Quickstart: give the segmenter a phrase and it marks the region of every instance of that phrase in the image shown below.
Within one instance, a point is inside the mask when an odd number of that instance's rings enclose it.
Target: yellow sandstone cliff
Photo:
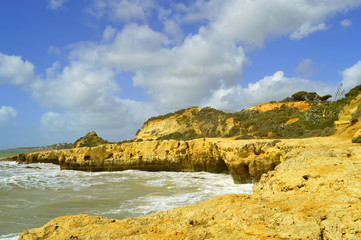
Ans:
[[[185,170],[195,170],[200,166],[211,169],[229,169],[236,182],[241,182],[259,179],[254,186],[252,195],[234,194],[216,197],[199,204],[177,208],[142,217],[119,220],[83,215],[60,217],[52,220],[42,227],[29,230],[22,233],[19,239],[161,239],[322,239],[361,239],[361,151],[360,144],[352,143],[351,138],[360,128],[359,122],[351,123],[352,114],[361,101],[361,97],[358,102],[351,102],[340,115],[339,119],[343,120],[335,136],[323,138],[276,140],[251,140],[201,139],[189,141],[146,141],[129,145],[107,145],[94,148],[73,149],[71,153],[64,151],[56,151],[34,155],[23,155],[18,161],[58,161],[61,166],[69,167],[88,168],[101,162],[100,166],[117,166],[116,159],[120,159],[145,166],[151,166],[153,162],[162,159],[163,162],[176,164]],[[98,161],[108,154],[106,160]]]
[[[118,144],[108,144],[95,147],[86,147],[71,149],[43,152],[22,154],[12,159],[24,163],[29,163],[42,162],[59,164],[61,169],[67,169],[89,171],[117,171],[131,169],[154,171],[204,171],[217,173],[218,172],[230,172],[233,178],[236,183],[245,183],[259,180],[262,174],[274,169],[283,160],[284,156],[291,149],[300,147],[299,144],[289,144],[285,141],[273,140],[229,140],[220,138],[210,139],[203,138],[186,141],[171,140],[159,141],[147,141]]]
[[[290,146],[295,145],[300,147],[290,149],[284,157],[284,161],[271,171],[261,177],[260,181],[254,185],[254,193],[250,195],[234,194],[216,197],[199,204],[159,212],[152,215],[121,220],[117,220],[84,215],[61,217],[54,219],[42,227],[23,232],[19,239],[164,239],[361,239],[361,231],[361,168],[361,150],[359,146],[335,137],[297,140],[290,140]]]

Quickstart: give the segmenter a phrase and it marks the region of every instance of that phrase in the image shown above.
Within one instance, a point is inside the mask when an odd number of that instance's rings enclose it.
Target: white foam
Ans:
[[[13,234],[0,235],[0,240],[17,240],[19,238],[20,234],[21,233],[11,233]]]
[[[234,193],[252,194],[252,184],[234,184],[230,175],[224,174],[215,174],[204,172],[148,172],[133,170],[117,172],[86,172],[67,170],[61,171],[58,165],[48,164],[17,164],[13,162],[0,162],[0,191],[4,191],[3,205],[11,204],[14,206],[5,208],[2,217],[14,215],[14,226],[18,225],[20,229],[16,228],[8,232],[20,232],[27,229],[21,229],[22,226],[41,227],[34,223],[34,214],[41,213],[37,220],[43,223],[59,216],[58,214],[74,215],[83,213],[107,216],[118,218],[133,217],[201,202],[218,195]],[[21,214],[21,219],[17,218],[15,214],[19,214],[19,209],[27,209],[27,211]],[[16,236],[9,234],[5,237],[11,237]]]

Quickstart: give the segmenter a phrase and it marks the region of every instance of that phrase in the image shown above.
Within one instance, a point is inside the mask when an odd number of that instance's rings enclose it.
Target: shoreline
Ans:
[[[357,189],[361,189],[360,163],[361,151],[358,144],[353,144],[349,141],[335,137],[313,139],[289,140],[288,147],[293,146],[283,157],[283,161],[273,170],[263,175],[260,180],[253,186],[253,195],[234,194],[219,196],[198,204],[190,205],[136,218],[120,220],[84,215],[61,217],[52,220],[41,228],[33,229],[23,232],[19,239],[51,239],[55,236],[65,238],[75,236],[81,239],[88,237],[111,239],[132,239],[136,238],[149,239],[199,239],[199,237],[217,239],[262,239],[266,238],[279,239],[283,238],[336,239],[344,236],[350,239],[357,238],[361,231],[361,196]]]
[[[252,186],[247,184],[243,185],[233,184],[231,176],[226,174],[214,174],[203,172],[194,173],[190,172],[148,172],[133,170],[118,172],[98,172],[60,171],[59,167],[52,164],[46,164],[38,163],[29,165],[12,162],[1,162],[2,183],[8,182],[1,191],[4,195],[2,200],[4,209],[0,226],[2,234],[15,232],[20,233],[25,230],[43,225],[50,220],[61,215],[89,214],[95,216],[99,215],[110,218],[118,218],[122,219],[150,214],[163,210],[193,204],[204,201],[215,195],[222,195],[232,193],[244,193],[251,194]],[[16,205],[18,210],[11,208]]]

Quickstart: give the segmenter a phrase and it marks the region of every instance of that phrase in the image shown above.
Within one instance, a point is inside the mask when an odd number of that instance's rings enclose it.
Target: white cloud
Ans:
[[[1,106],[0,109],[0,128],[6,127],[10,125],[12,120],[17,116],[17,111],[13,108],[9,106]]]
[[[74,62],[69,66],[64,67],[61,73],[59,73],[52,78],[40,82],[32,87],[33,95],[34,98],[43,105],[48,107],[59,106],[63,107],[66,109],[75,109],[100,108],[107,104],[108,101],[111,100],[112,96],[119,92],[119,87],[114,81],[114,72],[110,69],[100,68],[98,69],[93,66],[78,62]]]
[[[108,41],[113,40],[113,38],[115,35],[117,31],[118,30],[110,26],[107,26],[103,33],[103,40]]]
[[[162,23],[164,24],[163,32],[167,34],[174,39],[175,43],[181,43],[181,42],[183,38],[183,34],[182,30],[179,25],[175,22],[171,20],[166,20]]]
[[[301,91],[315,91],[322,95],[329,93],[330,89],[324,84],[320,82],[316,82],[301,78],[286,78],[283,71],[278,71],[271,76],[267,76],[255,83],[248,84],[248,87],[244,88],[239,85],[229,88],[223,88],[214,92],[213,95],[202,104],[204,106],[211,106],[218,109],[229,110],[240,110],[259,104],[271,101],[279,101],[287,97],[289,97],[296,92]]]
[[[223,84],[227,86],[232,85],[240,78],[246,58],[241,47],[237,47],[233,44],[226,44],[208,39],[201,34],[190,36],[180,45],[172,48],[165,47],[169,41],[165,35],[155,31],[146,26],[140,26],[132,24],[125,27],[122,31],[118,33],[113,43],[97,45],[92,44],[75,49],[72,54],[73,61],[84,62],[90,62],[89,64],[126,71],[130,71],[136,73],[133,79],[134,85],[146,89],[147,93],[151,95],[157,104],[167,108],[174,109],[188,106],[199,102],[205,97],[209,96],[212,90],[219,88]]]
[[[151,10],[155,7],[153,0],[93,0],[91,5],[87,11],[91,14],[99,18],[104,16],[110,19],[115,21],[119,20],[128,22],[134,20],[145,20],[147,16],[151,14]]]
[[[265,39],[271,37],[282,35],[289,35],[294,39],[300,39],[316,31],[325,30],[327,27],[325,23],[328,16],[338,12],[344,12],[351,8],[360,5],[360,1],[354,0],[339,1],[337,0],[331,0],[326,4],[322,1],[315,1],[311,0],[307,1],[299,0],[286,1],[276,0],[240,1],[228,0],[221,1],[219,0],[211,0],[209,1],[197,1],[193,5],[184,7],[185,15],[184,19],[199,20],[197,19],[210,21],[209,28],[215,40],[217,38],[222,41],[242,42],[248,45],[255,46],[262,46]],[[194,13],[194,9],[200,11]]]
[[[351,67],[346,69],[342,72],[343,81],[342,79],[343,87],[345,90],[347,92],[354,87],[360,84],[361,84],[361,60]]]
[[[348,27],[352,25],[352,23],[349,19],[345,19],[341,21],[340,24],[342,27]]]
[[[63,5],[66,1],[69,1],[67,0],[48,0],[48,8],[52,9],[53,10],[57,9]]]
[[[114,98],[113,101],[108,103],[109,105],[102,106],[102,109],[94,109],[90,107],[82,110],[68,109],[63,113],[59,113],[50,111],[42,116],[41,121],[41,125],[44,131],[54,132],[58,134],[66,133],[74,138],[81,136],[87,132],[95,130],[100,136],[112,141],[118,141],[124,139],[130,139],[134,137],[136,131],[149,117],[157,114],[152,105],[147,103]]]
[[[317,70],[313,63],[311,59],[304,59],[298,66],[295,72],[298,77],[304,78],[308,78],[312,76],[316,73]]]
[[[31,63],[27,61],[23,61],[21,57],[19,56],[11,56],[0,53],[0,85],[5,84],[9,84],[18,85],[30,83],[36,79],[36,77],[34,73],[34,65]]]
[[[309,22],[306,22],[300,26],[294,33],[292,33],[290,37],[293,39],[298,40],[306,37],[312,33],[319,31],[323,31],[328,29],[328,27],[323,23],[321,23],[317,25],[313,25]]]

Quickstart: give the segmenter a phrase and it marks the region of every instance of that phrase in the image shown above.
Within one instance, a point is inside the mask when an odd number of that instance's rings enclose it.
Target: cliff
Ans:
[[[140,140],[158,139],[162,140],[167,139],[191,139],[199,137],[222,137],[230,135],[230,132],[233,127],[240,128],[240,122],[231,115],[215,109],[208,107],[201,109],[197,107],[190,107],[190,108],[177,111],[177,112],[151,118],[145,122],[135,136],[134,140]]]
[[[285,148],[289,148],[282,161],[275,169],[262,176],[259,182],[254,185],[254,193],[250,195],[234,194],[216,197],[199,204],[159,212],[152,215],[121,220],[110,219],[85,215],[60,217],[53,220],[42,227],[23,232],[19,239],[159,239],[359,239],[361,235],[361,174],[361,166],[360,162],[361,152],[359,145],[334,137],[297,140],[291,140]],[[218,148],[223,148],[223,142],[218,144]],[[280,146],[278,142],[274,147]],[[300,146],[294,148],[289,146]]]
[[[164,115],[151,118],[145,122],[135,136],[135,141],[144,140],[166,140],[170,139],[181,140],[187,140],[199,138],[213,138],[217,137],[241,139],[279,139],[327,136],[334,134],[334,122],[337,118],[336,104],[325,101],[323,102],[314,102],[300,101],[298,102],[278,102],[262,104],[239,112],[228,113],[207,107],[202,109],[193,107]]]
[[[236,183],[245,183],[259,180],[262,174],[274,169],[279,164],[290,149],[299,148],[299,144],[290,144],[286,142],[270,140],[238,140],[216,139],[196,139],[187,141],[170,140],[160,141],[146,141],[117,144],[108,144],[95,147],[86,147],[45,152],[21,154],[11,159],[23,163],[31,163],[42,162],[59,164],[61,169],[67,169],[89,171],[115,171],[131,169],[154,171],[194,171],[223,172],[230,172],[233,178]]]
[[[23,232],[19,239],[204,239],[361,239],[361,161],[361,150],[359,144],[351,143],[351,137],[361,129],[360,119],[353,115],[361,102],[361,98],[357,98],[345,106],[339,117],[338,131],[333,137],[278,140],[262,140],[200,139],[185,141],[174,140],[160,141],[148,141],[105,145],[91,148],[84,148],[20,155],[14,158],[21,162],[34,162],[41,161],[59,163],[62,169],[74,169],[91,171],[133,169],[156,170],[160,168],[175,171],[207,171],[216,172],[229,171],[237,183],[256,181],[252,195],[234,194],[216,197],[199,204],[163,211],[147,216],[118,220],[84,215],[60,217],[51,221],[42,227]]]

